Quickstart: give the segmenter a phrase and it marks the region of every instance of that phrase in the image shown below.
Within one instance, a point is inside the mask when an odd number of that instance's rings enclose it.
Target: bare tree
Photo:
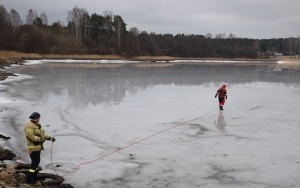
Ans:
[[[226,39],[226,34],[224,33],[218,33],[220,34],[216,34],[215,38],[218,39]]]
[[[45,12],[43,12],[40,14],[40,18],[42,21],[43,26],[44,25],[48,25],[48,20],[47,16]]]
[[[76,39],[81,40],[82,38],[82,27],[84,23],[85,25],[85,15],[88,15],[88,13],[85,9],[76,7],[75,7],[71,10],[73,11],[68,11],[68,15],[67,20],[70,24],[71,22],[72,32],[73,32]]]
[[[16,28],[22,25],[23,24],[21,18],[19,14],[15,9],[11,9],[10,14],[11,19],[10,21],[13,27]]]
[[[129,32],[133,33],[135,36],[138,36],[140,32],[137,27],[131,27],[129,30]]]
[[[105,21],[105,26],[104,26],[108,33],[108,37],[111,38],[112,22],[113,12],[111,11],[104,11],[103,14],[104,17],[106,22]]]
[[[113,12],[111,11],[105,11],[103,12],[103,16],[105,20],[104,30],[105,29],[107,33],[107,35],[108,49],[112,48],[111,47],[112,29],[112,24]]]
[[[214,36],[210,33],[208,33],[205,35],[205,39],[206,38],[212,39],[213,37]]]
[[[231,32],[228,36],[229,39],[235,39],[236,37],[236,35],[232,34]]]
[[[26,24],[33,25],[34,20],[38,17],[37,11],[35,10],[29,9],[29,10],[26,17]]]
[[[126,30],[126,25],[123,20],[121,16],[116,15],[115,17],[114,15],[114,30],[116,34],[117,44],[117,46],[119,50],[121,49],[122,41],[124,37]]]
[[[87,12],[85,13],[84,14],[84,18],[83,22],[84,26],[84,38],[86,39],[88,37],[91,30],[91,21],[90,17]]]

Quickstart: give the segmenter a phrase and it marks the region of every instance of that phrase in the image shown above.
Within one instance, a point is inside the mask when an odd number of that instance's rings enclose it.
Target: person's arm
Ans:
[[[34,130],[35,128],[30,127],[26,127],[25,130],[26,137],[33,142],[42,142],[42,137],[38,135],[36,135],[34,134]]]
[[[49,141],[52,141],[53,142],[57,140],[53,137],[45,134],[45,139]]]
[[[215,95],[215,99],[216,98],[219,92],[219,89],[218,89]]]

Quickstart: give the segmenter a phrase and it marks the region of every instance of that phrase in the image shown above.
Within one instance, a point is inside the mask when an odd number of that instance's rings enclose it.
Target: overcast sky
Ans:
[[[66,24],[66,19],[68,14],[75,6],[86,9],[90,15],[94,13],[102,15],[104,11],[112,11],[114,15],[120,15],[127,24],[127,31],[132,27],[136,27],[141,31],[153,32],[157,34],[177,34],[181,33],[186,34],[198,34],[205,35],[208,33],[215,35],[223,32],[227,35],[231,33],[238,37],[253,38],[275,38],[300,37],[300,0],[204,0],[109,0],[15,0],[0,0],[1,4],[9,11],[13,8],[19,13],[24,22],[29,9],[35,9],[39,14],[44,11],[47,15],[49,24],[58,20]]]

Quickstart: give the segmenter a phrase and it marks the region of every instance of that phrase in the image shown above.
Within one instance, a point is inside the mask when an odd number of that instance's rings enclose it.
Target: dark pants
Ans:
[[[219,98],[219,104],[220,110],[223,110],[223,107],[225,103],[225,97],[221,97],[219,96],[218,100]]]
[[[40,163],[40,157],[41,151],[35,151],[30,154],[31,162],[31,168],[32,170],[36,170],[38,167]]]
[[[224,106],[225,101],[225,97],[219,97],[219,104],[220,106]]]
[[[35,151],[30,154],[31,162],[31,166],[28,173],[27,179],[27,183],[35,183],[37,180],[37,176],[38,172],[37,170],[40,163],[40,157],[41,151]]]

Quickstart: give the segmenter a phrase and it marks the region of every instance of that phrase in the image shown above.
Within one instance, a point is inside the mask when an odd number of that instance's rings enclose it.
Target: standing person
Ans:
[[[220,110],[224,110],[223,108],[226,98],[227,100],[227,95],[226,84],[224,83],[217,91],[215,95],[215,99],[218,95],[219,102],[219,106]]]
[[[27,146],[28,150],[31,160],[31,166],[28,172],[27,178],[26,180],[28,184],[35,184],[37,180],[37,176],[38,172],[37,170],[40,162],[40,158],[41,150],[43,150],[43,144],[46,140],[54,142],[56,140],[55,138],[45,134],[43,129],[42,128],[40,122],[39,124],[40,118],[40,114],[37,112],[33,112],[30,116],[29,118],[30,120],[26,125],[24,129],[26,138],[27,138]]]

